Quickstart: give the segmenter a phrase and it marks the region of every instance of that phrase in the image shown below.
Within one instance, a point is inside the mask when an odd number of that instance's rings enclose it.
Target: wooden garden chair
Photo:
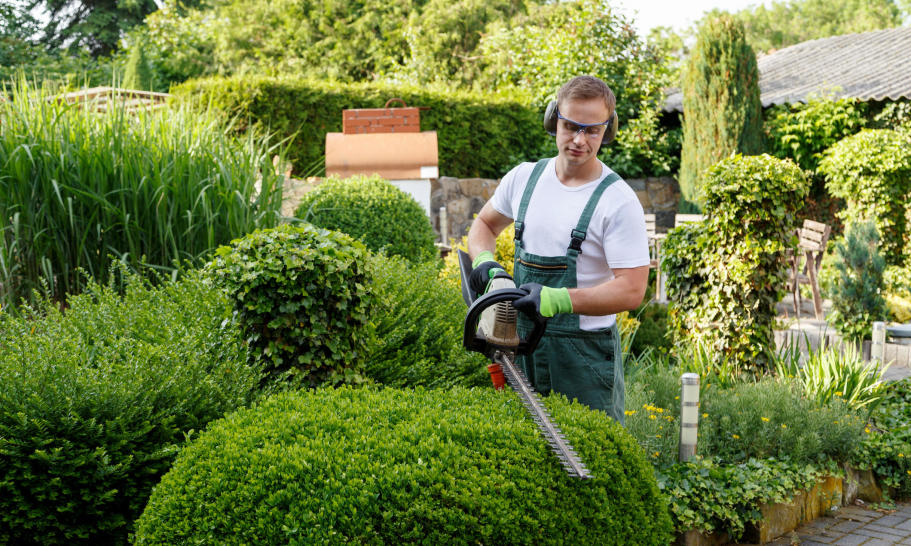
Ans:
[[[810,286],[812,292],[816,319],[823,320],[822,302],[818,285],[818,274],[832,228],[826,224],[809,220],[804,220],[803,227],[797,230],[799,240],[796,254],[790,254],[791,270],[790,287],[793,297],[795,313],[799,315],[801,302],[800,286],[805,284]]]

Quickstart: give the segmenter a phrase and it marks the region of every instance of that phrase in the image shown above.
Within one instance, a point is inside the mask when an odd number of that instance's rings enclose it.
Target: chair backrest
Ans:
[[[825,252],[828,239],[831,233],[831,227],[826,224],[810,220],[804,220],[802,228],[798,229],[799,242],[798,247],[803,250],[808,250],[816,252]]]
[[[681,225],[685,223],[695,222],[699,222],[704,219],[704,215],[700,214],[675,214],[675,227],[679,227]]]
[[[649,238],[654,238],[656,235],[656,214],[645,214],[645,219],[647,234]]]

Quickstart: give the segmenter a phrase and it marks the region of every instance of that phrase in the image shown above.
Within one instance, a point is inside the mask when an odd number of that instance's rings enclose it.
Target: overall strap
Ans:
[[[621,177],[617,174],[612,172],[601,181],[588,201],[581,215],[576,228],[572,230],[569,249],[581,254],[581,245],[587,235],[587,231],[589,224],[603,192],[614,182]]]
[[[518,212],[515,221],[515,241],[521,241],[524,230],[524,220],[528,205],[535,187],[541,175],[549,160],[548,158],[538,160],[529,178],[521,200]]]

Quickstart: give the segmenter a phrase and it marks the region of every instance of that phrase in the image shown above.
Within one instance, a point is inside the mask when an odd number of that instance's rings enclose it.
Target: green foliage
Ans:
[[[615,421],[559,396],[549,396],[545,403],[595,477],[583,483],[567,477],[513,392],[488,389],[383,390],[341,388],[282,394],[214,424],[185,449],[155,491],[137,525],[136,544],[214,543],[223,544],[341,543],[510,544],[556,541],[577,544],[667,544],[671,538],[665,498],[658,494],[653,473],[638,445]]]
[[[679,178],[682,199],[691,204],[702,204],[704,179],[710,166],[734,153],[757,154],[762,151],[762,111],[759,88],[759,74],[753,49],[746,42],[742,25],[729,16],[723,15],[706,21],[700,29],[696,44],[685,71],[683,86],[683,140]]]
[[[287,380],[296,385],[316,386],[325,383],[360,382],[367,349],[368,323],[374,299],[367,286],[370,281],[366,260],[367,252],[363,245],[344,234],[317,228],[310,225],[293,226],[285,224],[272,229],[258,230],[217,249],[214,258],[205,268],[218,286],[225,290],[234,308],[234,316],[243,331],[250,349],[251,361],[262,362],[273,379]]]
[[[340,231],[360,240],[371,250],[404,257],[413,262],[425,261],[436,257],[435,234],[424,209],[409,195],[377,175],[371,177],[357,176],[343,180],[336,177],[331,177],[303,196],[295,213],[296,217],[322,228]]]
[[[668,309],[667,305],[651,302],[642,305],[635,311],[631,313],[640,323],[632,340],[631,351],[634,355],[640,355],[650,349],[664,352],[668,352],[673,346],[669,335],[668,320]]]
[[[756,4],[738,12],[733,16],[745,26],[747,42],[757,51],[769,52],[810,40],[895,27],[902,25],[900,13],[894,0],[779,0],[774,2]]]
[[[677,344],[686,344],[701,340],[721,359],[730,359],[729,364],[738,369],[761,373],[768,368],[768,348],[772,346],[772,323],[776,314],[775,305],[781,298],[787,276],[784,259],[787,250],[796,246],[796,216],[807,190],[804,175],[793,163],[776,159],[767,155],[747,157],[737,155],[718,163],[709,171],[704,193],[706,221],[687,224],[671,231],[663,244],[667,292],[670,300],[669,317]]]
[[[146,50],[144,42],[139,42],[130,52],[124,72],[123,87],[130,89],[147,90],[153,90],[153,76],[150,64],[146,56]]]
[[[774,106],[768,110],[764,127],[767,135],[767,141],[771,154],[782,159],[790,158],[804,170],[814,172],[824,151],[843,138],[858,133],[865,125],[866,104],[856,99],[837,99],[832,96],[810,97],[807,103],[798,103]]]
[[[826,176],[826,187],[831,194],[846,201],[847,207],[838,214],[847,226],[870,219],[875,220],[881,239],[881,249],[888,265],[903,265],[911,245],[909,238],[911,231],[908,219],[908,196],[911,192],[911,131],[881,129],[863,131],[840,141],[825,152],[825,156],[819,165],[819,171]]]
[[[72,52],[83,49],[95,56],[110,55],[116,47],[124,31],[142,22],[145,16],[158,8],[155,0],[133,0],[129,1],[109,0],[25,0],[29,10],[38,7],[43,9],[43,35],[39,40],[49,50],[66,49]]]
[[[449,89],[437,91],[413,86],[394,86],[386,84],[341,84],[289,78],[237,77],[226,79],[212,79],[191,81],[175,88],[174,93],[186,97],[193,97],[224,112],[227,117],[245,121],[289,139],[287,153],[297,172],[303,172],[311,166],[323,164],[326,132],[342,132],[342,109],[357,108],[380,108],[392,97],[400,97],[409,105],[431,108],[421,113],[422,130],[435,130],[438,135],[440,172],[448,177],[500,177],[521,158],[539,157],[539,151],[553,140],[541,129],[541,112],[531,108],[521,95],[510,97],[475,94]],[[242,123],[237,129],[246,129]]]
[[[711,458],[697,457],[687,463],[668,468],[659,473],[659,487],[671,498],[670,509],[677,532],[684,532],[693,529],[708,533],[726,533],[731,540],[738,541],[749,523],[759,523],[764,518],[759,508],[763,505],[790,501],[796,493],[814,486],[820,478],[831,474],[832,469],[822,469],[814,466],[770,459],[748,459],[744,463],[735,465],[723,465]]]
[[[438,276],[437,264],[412,264],[401,258],[376,256],[371,259],[373,281],[370,285],[377,297],[378,305],[371,318],[375,331],[367,354],[365,373],[369,378],[388,386],[401,387],[427,386],[448,388],[454,386],[487,386],[490,382],[486,368],[487,360],[479,354],[469,352],[462,347],[463,321],[467,310],[459,289]]]
[[[852,344],[847,344],[843,347],[829,347],[817,350],[810,350],[805,363],[801,364],[800,352],[795,346],[786,357],[777,361],[776,372],[779,377],[793,378],[807,396],[823,405],[836,397],[840,399],[853,409],[873,409],[880,401],[883,388],[882,378],[885,368],[880,369],[877,362],[864,362],[856,347]]]
[[[911,378],[884,385],[882,402],[872,413],[873,426],[866,429],[867,434],[859,446],[852,463],[855,467],[873,470],[879,480],[891,489],[893,494],[900,499],[911,499],[911,440]]]
[[[245,364],[245,350],[236,331],[219,325],[229,311],[229,302],[192,272],[185,280],[158,282],[158,289],[131,275],[121,284],[89,284],[84,295],[72,296],[64,313],[55,302],[43,301],[22,317],[0,314],[0,467],[0,542],[7,544],[124,544],[152,489],[171,464],[181,444],[211,420],[250,402],[260,373]]]
[[[130,115],[117,105],[102,113],[50,100],[46,89],[37,92],[20,82],[11,101],[0,103],[0,254],[0,302],[8,308],[46,284],[56,299],[80,291],[86,280],[75,271],[82,269],[95,278],[104,279],[112,257],[136,267],[144,264],[169,269],[178,261],[199,261],[217,246],[257,227],[274,225],[281,200],[281,186],[273,169],[267,144],[250,136],[242,143],[225,136],[224,127],[213,114],[192,112],[189,108],[164,108],[154,112],[141,109]]]
[[[872,334],[872,322],[885,320],[888,314],[885,300],[882,294],[885,261],[878,248],[879,239],[875,225],[871,222],[851,225],[846,234],[845,240],[837,242],[835,247],[837,258],[835,266],[837,271],[837,281],[832,288],[829,295],[832,300],[832,310],[828,319],[846,341],[859,342]]]

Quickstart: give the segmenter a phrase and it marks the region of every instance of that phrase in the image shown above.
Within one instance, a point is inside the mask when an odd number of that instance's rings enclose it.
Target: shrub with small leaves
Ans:
[[[377,176],[357,176],[347,179],[329,178],[314,189],[304,195],[295,213],[296,217],[323,228],[340,231],[360,240],[370,249],[404,257],[415,262],[428,260],[436,256],[435,235],[426,213],[412,197],[389,182]]]
[[[225,289],[234,306],[234,316],[244,332],[253,360],[262,361],[274,379],[287,379],[296,384],[312,386],[324,383],[359,382],[367,347],[369,315],[374,299],[367,287],[370,281],[366,262],[368,254],[364,246],[347,235],[304,224],[299,226],[283,225],[269,230],[258,230],[217,249],[215,258],[205,267],[217,285]]]
[[[634,439],[615,421],[557,394],[544,402],[595,478],[582,482],[566,475],[513,391],[452,389],[408,390],[341,387],[276,395],[254,408],[238,412],[211,426],[180,454],[171,471],[161,480],[137,525],[135,544],[413,544],[668,544],[671,540],[667,501],[658,491],[654,473]]]
[[[863,469],[872,469],[880,482],[890,488],[893,496],[898,499],[911,499],[911,378],[900,381],[886,383],[883,387],[883,402],[872,412],[871,419],[874,425],[865,430],[866,434],[859,446],[852,461],[853,466]]]
[[[480,354],[470,352],[462,346],[463,324],[467,309],[460,292],[438,276],[437,264],[411,264],[402,257],[371,256],[373,282],[371,288],[377,297],[377,307],[371,318],[375,328],[367,358],[365,375],[385,385],[399,387],[412,387],[421,385],[430,387],[473,386],[491,385],[486,366],[489,362]]]
[[[153,488],[172,463],[180,446],[211,420],[248,403],[255,397],[260,371],[247,365],[240,332],[221,322],[230,312],[230,302],[193,272],[184,280],[160,282],[155,289],[137,277],[128,278],[125,287],[101,286],[89,280],[83,294],[71,296],[64,313],[55,302],[43,302],[41,306],[21,310],[21,316],[0,315],[0,544],[126,544],[135,519],[140,515]]]

